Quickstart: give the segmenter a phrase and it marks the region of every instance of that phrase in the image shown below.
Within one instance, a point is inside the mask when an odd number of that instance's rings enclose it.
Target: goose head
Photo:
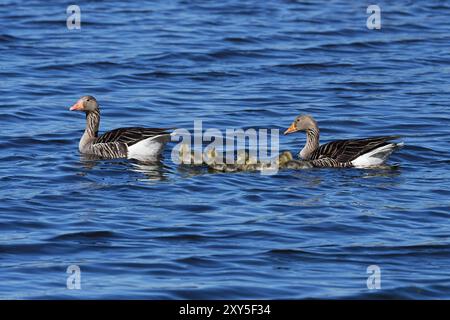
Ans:
[[[296,132],[301,131],[317,130],[317,124],[313,117],[309,115],[299,115],[294,121],[291,125],[284,133],[285,135]]]
[[[94,96],[87,95],[82,97],[68,110],[73,111],[83,111],[87,113],[90,112],[97,111],[99,110],[99,106],[97,101]]]

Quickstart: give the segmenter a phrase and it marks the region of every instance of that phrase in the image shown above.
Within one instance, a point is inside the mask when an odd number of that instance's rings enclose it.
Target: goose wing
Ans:
[[[121,143],[130,146],[142,140],[160,135],[170,134],[166,131],[169,129],[153,128],[127,127],[129,128],[121,128],[117,129],[107,132],[100,136],[95,140],[94,144],[107,143]]]
[[[335,141],[322,145],[313,152],[308,159],[312,160],[326,158],[331,158],[343,163],[351,161],[364,154],[389,143],[389,141],[394,140],[399,138],[399,136],[381,136],[379,137],[374,137],[361,139],[343,140],[339,140]]]
[[[91,152],[95,155],[104,158],[112,158],[110,159],[127,157],[128,149],[127,145],[123,143],[117,142],[109,142],[107,143],[96,143],[91,146]]]

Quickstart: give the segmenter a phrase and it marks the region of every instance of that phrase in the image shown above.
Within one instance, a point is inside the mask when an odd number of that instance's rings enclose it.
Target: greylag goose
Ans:
[[[316,167],[363,167],[378,166],[383,164],[392,152],[403,145],[403,143],[396,143],[391,141],[399,138],[399,136],[382,136],[359,139],[343,140],[333,141],[319,146],[319,128],[316,121],[310,115],[301,115],[296,118],[292,124],[284,133],[285,135],[299,131],[305,131],[307,137],[305,147],[299,152],[299,158],[306,160],[311,160],[311,164]]]
[[[163,149],[165,144],[170,140],[170,135],[166,130],[168,129],[131,127],[117,129],[107,132],[100,136],[98,134],[100,119],[100,111],[98,101],[92,96],[82,96],[70,109],[70,111],[83,111],[86,115],[86,128],[79,142],[79,151],[84,154],[93,155],[106,158],[125,158],[134,159],[142,161],[154,161]]]

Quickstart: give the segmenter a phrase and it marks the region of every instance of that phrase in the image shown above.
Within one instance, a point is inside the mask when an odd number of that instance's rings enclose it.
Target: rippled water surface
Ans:
[[[210,1],[109,1],[81,2],[81,30],[66,29],[66,2],[30,1],[25,2],[5,0],[0,5],[0,298],[167,298],[171,299],[212,298],[450,298],[450,144],[449,139],[450,5],[444,1],[381,1],[382,30],[367,30],[367,5],[342,1],[252,1],[238,0]],[[67,110],[83,94],[94,94],[102,105],[102,131],[124,126],[172,127],[192,129],[194,119],[202,119],[204,128],[286,128],[299,113],[313,114],[321,126],[323,142],[338,139],[390,134],[402,134],[406,147],[391,156],[388,169],[334,169],[284,170],[273,176],[250,173],[215,174],[175,165],[169,157],[174,143],[168,145],[160,164],[144,165],[125,160],[91,160],[81,157],[76,147],[85,125],[83,115]],[[66,268],[73,264],[81,267],[81,290],[66,289]],[[378,265],[381,270],[381,290],[369,290],[366,285],[368,265]],[[281,149],[297,152],[305,140],[302,134],[280,137]]]

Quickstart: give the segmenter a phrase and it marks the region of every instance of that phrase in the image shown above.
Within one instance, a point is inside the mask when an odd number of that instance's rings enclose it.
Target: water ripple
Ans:
[[[53,298],[252,299],[342,298],[357,299],[421,299],[449,297],[450,229],[448,222],[450,209],[449,96],[449,4],[439,1],[411,3],[405,0],[394,3],[382,1],[382,30],[366,30],[366,6],[337,1],[325,5],[315,2],[226,0],[221,2],[163,1],[126,2],[104,1],[81,4],[83,29],[68,31],[65,25],[64,6],[36,0],[19,9],[14,1],[6,1],[0,15],[0,68],[2,105],[0,115],[0,225],[1,279],[0,298]],[[377,135],[401,135],[406,147],[393,155],[386,167],[368,170],[285,170],[272,177],[252,172],[220,174],[201,168],[174,165],[170,153],[174,143],[169,144],[160,161],[151,165],[124,160],[105,160],[78,155],[78,140],[84,129],[84,116],[66,109],[83,94],[93,94],[99,99],[102,110],[101,131],[132,125],[193,129],[193,120],[202,119],[204,128],[270,128],[284,131],[299,113],[313,114],[321,125],[321,141]],[[83,290],[66,290],[66,268],[74,263],[82,269]],[[367,290],[367,266],[375,264],[382,269],[382,290]],[[298,152],[306,139],[302,134],[280,137],[280,149]]]

